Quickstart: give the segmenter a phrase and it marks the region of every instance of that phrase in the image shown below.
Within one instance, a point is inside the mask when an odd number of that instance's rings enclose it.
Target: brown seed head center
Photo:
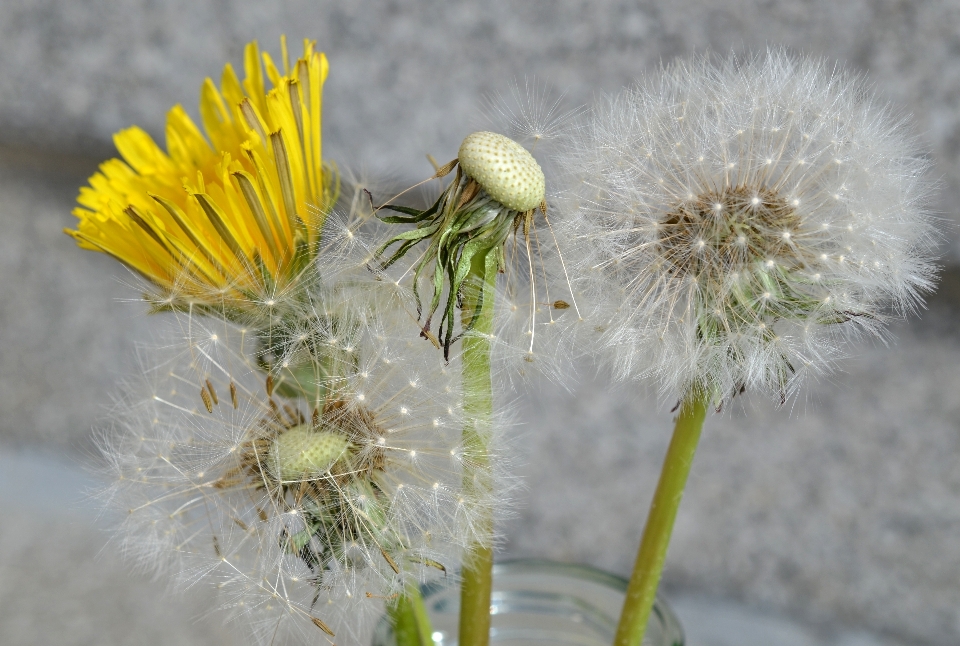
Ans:
[[[676,206],[658,223],[658,243],[666,270],[672,274],[700,279],[721,281],[725,273],[741,271],[760,261],[776,257],[778,264],[792,268],[803,264],[793,240],[800,231],[801,219],[794,205],[773,190],[739,186],[706,193]]]

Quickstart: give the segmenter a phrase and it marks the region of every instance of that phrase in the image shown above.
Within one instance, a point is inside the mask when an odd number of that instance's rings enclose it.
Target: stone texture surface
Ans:
[[[111,133],[134,122],[161,136],[166,109],[180,101],[195,115],[201,80],[208,75],[218,80],[224,61],[241,67],[243,43],[254,38],[276,55],[280,33],[287,33],[294,50],[302,37],[314,38],[332,61],[324,116],[327,151],[344,165],[400,172],[407,179],[430,174],[424,153],[452,159],[484,94],[505,90],[512,80],[534,74],[567,91],[572,102],[587,102],[599,91],[615,91],[639,75],[678,56],[710,50],[721,53],[781,46],[827,58],[869,75],[877,90],[899,109],[914,114],[917,132],[928,144],[945,187],[940,204],[948,217],[956,218],[960,191],[960,7],[958,0],[844,0],[727,0],[719,3],[694,0],[619,2],[614,0],[444,1],[436,0],[367,0],[348,2],[297,0],[263,3],[252,0],[8,0],[0,4],[0,142],[109,154]]]
[[[0,640],[6,646],[36,646],[42,644],[116,646],[166,646],[170,644],[189,646],[228,646],[239,643],[238,635],[223,626],[206,589],[169,595],[165,584],[131,573],[115,554],[104,548],[105,535],[94,526],[92,510],[83,509],[81,489],[96,483],[84,475],[75,462],[53,457],[20,452],[0,451],[0,589]]]
[[[327,153],[346,167],[413,180],[431,172],[423,154],[449,159],[473,124],[484,93],[507,90],[511,80],[535,73],[568,93],[571,104],[619,87],[663,60],[707,48],[721,52],[780,45],[835,59],[868,74],[880,92],[914,117],[944,185],[940,203],[945,219],[955,219],[960,198],[960,2],[857,1],[601,2],[307,2],[8,0],[0,5],[0,205],[0,451],[31,449],[75,456],[89,450],[89,430],[108,406],[115,381],[133,367],[134,340],[147,338],[152,328],[121,270],[107,257],[78,251],[62,233],[78,187],[109,149],[112,131],[135,122],[160,135],[165,110],[179,100],[193,110],[203,76],[217,76],[225,60],[239,66],[243,42],[254,37],[275,54],[278,35],[316,38],[332,59],[325,114]],[[951,272],[924,319],[899,326],[896,345],[869,347],[832,381],[811,385],[806,399],[783,411],[757,401],[710,418],[677,528],[665,578],[670,591],[726,599],[741,609],[714,616],[715,602],[687,605],[721,625],[746,607],[793,616],[796,630],[777,624],[798,644],[960,644],[960,396],[960,276]],[[647,396],[586,379],[570,394],[543,387],[525,407],[522,448],[528,485],[519,517],[506,526],[506,553],[586,561],[622,573],[628,569],[668,436],[671,416]],[[2,500],[0,531],[0,631],[4,643],[161,643],[168,628],[177,643],[227,643],[219,625],[189,621],[205,603],[162,598],[162,587],[131,577],[106,554],[95,560],[103,537],[65,512],[61,493],[54,513],[15,494]],[[734,644],[735,633],[700,646]],[[951,228],[949,258],[960,258]],[[37,476],[29,491],[45,486]]]
[[[79,253],[61,231],[75,221],[69,212],[77,190],[95,164],[87,160],[17,153],[0,152],[0,306],[0,436],[3,442],[78,449],[86,443],[92,420],[105,411],[111,400],[104,395],[123,373],[134,367],[134,338],[144,339],[151,324],[139,315],[145,310],[140,303],[123,302],[137,297],[137,293],[122,284],[130,278],[109,258],[100,254]]]

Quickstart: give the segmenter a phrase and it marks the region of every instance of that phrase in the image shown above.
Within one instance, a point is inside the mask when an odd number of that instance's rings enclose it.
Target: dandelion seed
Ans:
[[[523,78],[522,87],[519,81],[512,83],[507,93],[495,93],[485,100],[484,111],[488,125],[506,133],[509,137],[534,150],[543,142],[555,139],[561,134],[566,126],[582,112],[582,108],[564,108],[564,94],[552,92],[547,84],[531,77]]]
[[[210,379],[206,379],[205,382],[206,388],[214,405],[219,405],[219,400],[217,394]]]
[[[213,413],[213,403],[210,395],[205,386],[200,392],[201,398],[208,413]]]

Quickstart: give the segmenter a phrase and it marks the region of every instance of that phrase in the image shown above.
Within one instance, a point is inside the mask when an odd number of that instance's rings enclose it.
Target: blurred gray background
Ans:
[[[240,68],[243,45],[253,38],[274,55],[283,32],[296,52],[303,37],[315,38],[332,63],[324,105],[324,153],[346,168],[412,182],[431,174],[425,153],[449,160],[476,120],[482,98],[532,74],[565,91],[573,104],[587,102],[678,56],[783,45],[867,73],[879,93],[912,117],[943,187],[935,205],[944,220],[945,278],[922,318],[895,327],[896,344],[865,347],[839,377],[812,386],[795,406],[779,410],[758,401],[709,419],[668,558],[664,582],[695,646],[887,646],[960,644],[960,273],[960,239],[954,226],[960,210],[960,0],[749,0],[446,2],[434,1],[271,2],[216,0],[2,0],[0,11],[0,642],[4,644],[229,644],[234,637],[216,615],[203,616],[210,602],[202,589],[186,598],[163,596],[164,585],[132,574],[107,550],[90,512],[77,504],[87,478],[78,467],[90,451],[89,431],[104,412],[117,379],[132,367],[133,343],[152,329],[118,265],[105,256],[80,251],[63,235],[78,188],[112,150],[111,133],[135,123],[160,137],[167,108],[180,101],[195,115],[200,83],[230,62]],[[504,556],[535,556],[586,562],[617,572],[628,572],[669,434],[672,417],[647,396],[586,379],[570,393],[544,387],[524,404],[521,448],[527,487],[518,517],[505,526]]]

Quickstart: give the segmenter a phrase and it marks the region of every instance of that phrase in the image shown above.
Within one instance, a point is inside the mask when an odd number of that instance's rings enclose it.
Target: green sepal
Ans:
[[[398,205],[386,204],[380,207],[382,209],[387,209],[412,216],[411,218],[405,218],[397,216],[378,216],[380,220],[386,223],[416,223],[426,219],[436,214],[443,198],[441,196],[430,208],[423,210]]]
[[[460,293],[464,282],[470,272],[474,256],[487,254],[491,253],[492,249],[496,248],[486,236],[480,235],[464,245],[457,264],[450,278],[451,288],[451,293],[448,297],[448,304],[441,323],[441,329],[446,325],[446,333],[444,337],[444,346],[445,356],[449,356],[449,346],[463,335],[473,329],[473,319],[462,326],[461,334],[454,338],[452,332],[454,317],[454,310],[455,300],[452,296]],[[497,236],[495,234],[492,238],[496,240]],[[485,273],[487,263],[485,262]],[[478,297],[482,299],[482,294]]]
[[[297,216],[297,230],[294,236],[295,248],[291,264],[290,276],[299,276],[309,265],[313,259],[316,246],[311,245],[308,239],[306,227],[301,219]]]
[[[458,180],[450,185],[429,209],[422,211],[408,207],[384,206],[409,217],[380,217],[383,222],[405,224],[418,223],[417,228],[393,236],[377,250],[375,257],[387,256],[392,246],[394,250],[379,263],[382,270],[390,267],[421,241],[428,240],[429,247],[414,267],[412,289],[418,315],[425,318],[420,335],[436,340],[430,333],[431,322],[439,309],[446,289],[446,301],[443,307],[437,334],[447,359],[452,344],[473,328],[470,324],[462,324],[460,333],[455,336],[456,310],[462,296],[462,290],[475,258],[484,258],[489,254],[496,272],[503,264],[502,247],[512,228],[516,213],[507,209],[482,192],[458,207],[465,184]],[[431,265],[433,269],[430,306],[424,311],[420,282]],[[480,265],[481,269],[489,263],[484,260]]]
[[[261,279],[265,294],[266,293],[271,293],[275,290],[276,286],[274,278],[264,263],[261,255],[258,250],[254,250],[253,255],[253,263],[256,270]]]

